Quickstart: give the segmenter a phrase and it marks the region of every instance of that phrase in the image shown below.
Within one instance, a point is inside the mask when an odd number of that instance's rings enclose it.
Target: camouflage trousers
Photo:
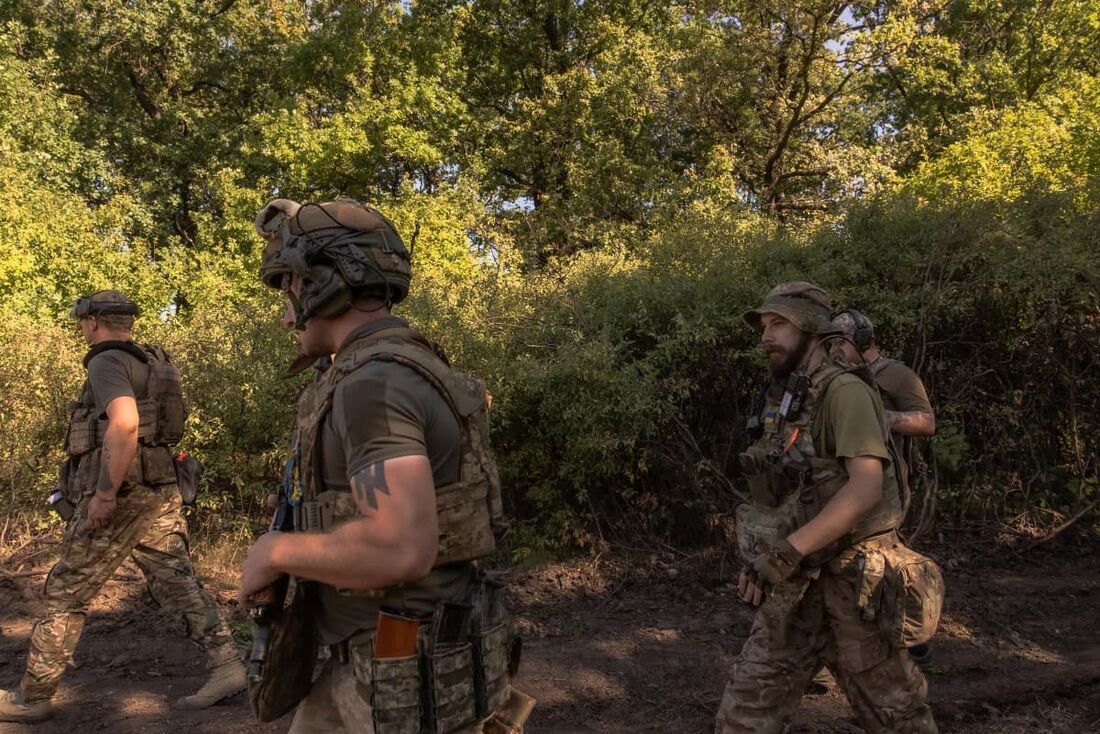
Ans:
[[[195,577],[188,547],[186,522],[178,489],[173,485],[152,488],[138,485],[118,499],[116,515],[107,528],[92,528],[87,519],[89,497],[84,497],[64,531],[58,560],[46,579],[44,595],[45,613],[33,629],[22,691],[28,702],[51,698],[78,644],[89,603],[129,554],[145,576],[150,594],[161,608],[186,622],[190,636],[204,651],[210,668],[240,658],[227,625],[219,616],[215,603]]]
[[[732,668],[717,717],[716,734],[780,734],[794,713],[806,687],[823,663],[832,669],[865,730],[870,733],[935,734],[937,729],[926,701],[928,684],[906,650],[891,648],[875,623],[863,620],[857,607],[859,572],[855,561],[859,547],[850,549],[821,569],[818,579],[795,581],[773,590],[756,615],[751,632]]]

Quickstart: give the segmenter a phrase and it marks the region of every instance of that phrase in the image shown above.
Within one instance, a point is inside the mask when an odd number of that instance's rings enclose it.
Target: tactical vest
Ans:
[[[874,379],[877,381],[879,376],[884,369],[892,365],[900,365],[905,366],[903,362],[882,356],[879,357],[867,365],[867,367]]]
[[[126,482],[130,484],[160,485],[177,482],[172,447],[181,439],[187,414],[182,399],[180,374],[164,350],[150,345],[139,345],[130,341],[111,341],[95,345],[84,359],[85,368],[95,356],[107,350],[118,349],[126,352],[148,365],[149,375],[145,397],[136,398],[139,419],[138,434],[138,449],[127,473]],[[109,421],[105,413],[100,413],[94,404],[90,384],[86,381],[82,390],[83,399],[72,404],[66,439],[66,452],[70,461],[67,485],[69,496],[76,498],[95,489],[99,473],[100,457]]]
[[[374,360],[391,361],[413,369],[439,392],[458,421],[461,437],[459,480],[455,483],[436,488],[439,534],[436,567],[488,556],[495,548],[494,527],[503,516],[500,482],[488,446],[489,433],[487,396],[483,383],[452,370],[435,352],[432,344],[410,327],[388,327],[362,335],[344,348],[320,379],[305,389],[298,403],[298,438],[302,453],[299,469],[303,500],[295,511],[295,529],[302,531],[327,531],[360,515],[350,490],[325,490],[322,484],[321,425],[331,410],[334,392],[343,378]]]
[[[888,441],[887,445],[893,460],[896,480],[898,484],[902,519],[908,514],[912,493],[912,479],[910,475],[910,471],[914,458],[913,453],[915,449],[912,439],[908,437],[895,438],[888,428]],[[877,391],[885,404],[887,394],[878,383],[879,374],[890,365],[898,365],[905,366],[903,362],[885,357],[879,356],[876,360],[867,365],[867,369],[875,381]]]
[[[837,377],[846,373],[861,374],[858,370],[826,360],[808,376],[809,383],[799,409],[788,412],[789,396],[769,391],[758,419],[762,431],[759,436],[740,457],[742,470],[748,481],[752,501],[737,507],[737,520],[739,547],[743,557],[751,563],[762,547],[770,546],[813,519],[849,479],[842,461],[818,456],[813,443],[813,427],[828,388]],[[808,565],[820,565],[844,548],[859,541],[896,528],[901,518],[900,501],[892,470],[884,470],[882,501],[858,522],[848,535],[806,559]],[[881,412],[881,404],[875,392],[875,401]],[[889,439],[888,430],[884,428],[884,441]]]

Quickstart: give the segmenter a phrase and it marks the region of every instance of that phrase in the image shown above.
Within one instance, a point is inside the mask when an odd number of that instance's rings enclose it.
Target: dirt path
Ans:
[[[520,687],[541,701],[528,729],[533,734],[711,731],[726,673],[749,628],[752,613],[733,596],[734,567],[716,552],[693,556],[645,554],[583,561],[517,573],[512,589],[515,607],[527,639]],[[942,731],[980,734],[1038,732],[1100,732],[1100,559],[1092,546],[1039,551],[1026,558],[943,545],[926,550],[945,566],[949,587],[946,619],[935,642],[936,670],[930,681],[930,695]],[[121,733],[285,733],[289,721],[263,726],[253,722],[241,698],[203,712],[172,712],[169,703],[201,686],[204,673],[199,654],[183,637],[178,626],[155,609],[133,568],[123,567],[97,600],[71,670],[61,687],[55,719],[33,731],[66,734],[108,730]],[[42,575],[0,576],[0,686],[14,685],[21,673]],[[841,694],[807,697],[791,732],[860,732]],[[3,571],[23,574],[48,568],[49,552],[38,555],[35,566],[11,564]],[[0,724],[0,734],[32,731],[28,727]],[[214,590],[230,614],[230,588]]]

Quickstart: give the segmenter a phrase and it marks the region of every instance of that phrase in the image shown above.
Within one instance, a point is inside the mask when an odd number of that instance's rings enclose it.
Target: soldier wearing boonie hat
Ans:
[[[744,318],[748,323],[758,329],[762,329],[761,318],[764,314],[776,314],[785,318],[806,334],[826,335],[839,333],[832,323],[832,307],[830,295],[823,289],[809,282],[797,281],[780,284],[772,289],[764,299],[762,305],[745,313]]]
[[[793,714],[805,688],[822,664],[828,664],[836,673],[866,731],[936,732],[926,699],[926,681],[903,647],[919,636],[930,636],[938,623],[943,581],[934,565],[903,546],[895,531],[901,514],[899,496],[886,443],[881,400],[857,370],[829,359],[828,344],[838,333],[831,320],[832,302],[826,290],[807,282],[788,282],[773,288],[760,306],[745,313],[745,321],[759,330],[774,380],[749,424],[751,446],[739,457],[752,500],[737,507],[738,547],[744,563],[739,580],[741,598],[758,608],[751,632],[733,666],[716,721],[717,734],[780,734]],[[900,609],[872,593],[901,561],[916,559],[920,573],[913,590],[928,603],[916,605],[925,614],[899,620]]]

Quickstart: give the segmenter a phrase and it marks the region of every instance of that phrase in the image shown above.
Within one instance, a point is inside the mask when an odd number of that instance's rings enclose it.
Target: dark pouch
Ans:
[[[199,489],[200,482],[204,469],[201,463],[193,456],[185,452],[181,452],[174,458],[175,470],[175,478],[178,485],[182,500],[184,505],[192,505],[196,501]]]
[[[174,484],[178,482],[178,473],[176,463],[170,450],[164,446],[141,446],[139,450],[141,467],[141,482],[149,486],[158,486],[168,484]]]
[[[59,515],[63,521],[67,522],[75,515],[75,507],[65,494],[61,489],[56,489],[48,496],[47,503],[51,509]]]
[[[310,612],[310,602],[306,587],[299,584],[293,588],[293,599],[289,606],[279,611],[270,622],[270,636],[261,680],[248,682],[248,697],[254,715],[260,722],[268,722],[280,718],[296,706],[310,690],[319,643],[314,621]]]

